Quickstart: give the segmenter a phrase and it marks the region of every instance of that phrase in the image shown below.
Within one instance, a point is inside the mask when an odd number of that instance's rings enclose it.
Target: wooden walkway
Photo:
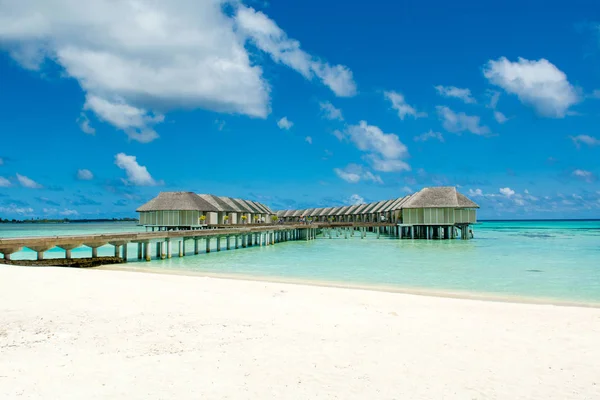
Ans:
[[[6,238],[0,238],[0,252],[7,261],[11,260],[11,255],[27,248],[37,253],[37,260],[42,261],[46,251],[56,247],[65,250],[64,259],[72,259],[72,249],[86,247],[90,249],[92,259],[98,258],[98,248],[107,245],[114,246],[114,257],[120,257],[126,262],[128,258],[128,244],[137,244],[137,259],[150,261],[153,253],[157,259],[172,258],[174,243],[177,247],[177,254],[181,257],[186,256],[186,247],[192,240],[194,254],[199,254],[200,250],[199,241],[205,240],[207,254],[212,250],[211,241],[216,241],[216,251],[221,251],[223,241],[226,249],[255,246],[272,245],[282,242],[298,240],[314,240],[318,234],[331,238],[342,236],[347,239],[357,234],[364,239],[368,232],[373,232],[379,238],[382,234],[401,239],[417,238],[428,239],[455,238],[456,227],[424,227],[400,225],[389,222],[316,222],[311,224],[297,223],[238,225],[211,225],[203,229],[187,230],[166,230],[147,232],[132,232],[101,234]],[[463,236],[466,231],[463,226]]]
[[[0,252],[6,260],[10,260],[11,255],[25,248],[30,249],[37,252],[37,259],[42,260],[45,252],[52,248],[57,247],[65,250],[65,258],[71,258],[71,251],[76,248],[85,246],[91,249],[92,257],[97,258],[97,248],[107,245],[112,245],[115,249],[115,256],[122,256],[123,260],[127,260],[127,243],[138,243],[138,258],[150,261],[151,257],[151,244],[157,244],[157,253],[162,258],[170,258],[172,253],[172,242],[177,242],[179,249],[178,254],[183,257],[186,252],[186,241],[194,240],[194,253],[199,254],[199,239],[206,239],[206,251],[210,252],[212,239],[216,240],[217,246],[217,251],[221,251],[221,239],[225,240],[227,249],[231,249],[232,241],[235,248],[257,245],[270,245],[284,241],[293,240],[313,240],[317,234],[318,227],[306,225],[295,224],[293,225],[231,226],[219,229],[185,230],[177,230],[146,232],[132,232],[101,234],[34,237],[0,238]]]

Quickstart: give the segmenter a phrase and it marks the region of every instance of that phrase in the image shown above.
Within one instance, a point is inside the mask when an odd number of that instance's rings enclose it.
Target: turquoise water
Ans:
[[[370,235],[364,240],[357,235],[349,239],[319,236],[317,240],[280,243],[275,246],[262,247],[216,252],[148,263],[135,260],[127,266],[257,277],[276,279],[292,279],[368,285],[383,285],[406,289],[481,293],[486,294],[600,303],[600,221],[512,221],[508,222],[484,222],[475,227],[475,239],[468,241],[455,240],[449,241],[400,240]],[[143,230],[132,223],[72,224],[50,225],[0,225],[0,236],[58,235],[97,232],[122,232]],[[46,258],[64,256],[60,249],[47,251]],[[24,250],[14,258],[35,258],[35,253]],[[90,249],[73,250],[74,256],[90,256]],[[114,253],[111,245],[100,249],[101,256]],[[136,257],[136,245],[129,247],[129,258]],[[188,252],[194,247],[189,243]],[[200,249],[206,248],[202,241]]]

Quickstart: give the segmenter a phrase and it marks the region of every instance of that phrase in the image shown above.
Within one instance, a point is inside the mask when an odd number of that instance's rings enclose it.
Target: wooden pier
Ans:
[[[188,254],[188,245],[193,245],[193,254],[198,254],[200,250],[200,240],[205,240],[207,254],[211,251],[211,242],[216,244],[216,251],[221,251],[224,246],[226,250],[255,246],[267,246],[286,241],[295,240],[311,240],[316,238],[318,227],[298,224],[292,225],[268,225],[247,227],[243,225],[217,229],[187,230],[170,230],[166,231],[60,236],[9,238],[0,238],[0,254],[3,254],[5,260],[11,260],[11,255],[26,248],[37,252],[37,260],[43,260],[45,252],[56,247],[64,250],[65,259],[71,259],[73,249],[85,246],[90,249],[92,258],[98,258],[98,248],[107,245],[113,245],[115,257],[121,257],[125,262],[128,258],[128,244],[137,243],[137,259],[151,261],[153,253],[157,259],[171,258],[175,247],[176,254],[181,257]]]
[[[283,242],[299,240],[312,240],[322,233],[324,238],[342,237],[347,239],[356,235],[363,239],[371,232],[379,238],[383,235],[399,239],[455,239],[460,230],[462,239],[468,239],[470,231],[469,225],[414,226],[382,222],[378,223],[358,222],[349,223],[321,222],[322,223],[302,224],[297,223],[244,225],[219,225],[211,226],[207,229],[183,230],[168,230],[149,232],[139,232],[104,234],[12,238],[0,238],[0,252],[7,261],[11,261],[11,255],[27,248],[36,252],[38,261],[43,261],[45,252],[53,248],[64,249],[64,259],[72,259],[72,249],[86,247],[90,249],[92,259],[98,258],[98,248],[107,245],[114,246],[114,257],[121,257],[125,263],[128,259],[128,245],[132,243],[137,244],[137,259],[151,261],[153,257],[157,259],[171,258],[174,253],[181,257],[200,253],[200,241],[204,239],[205,253],[210,253],[212,249],[211,243],[216,244],[216,251],[227,250],[257,246],[268,246]]]

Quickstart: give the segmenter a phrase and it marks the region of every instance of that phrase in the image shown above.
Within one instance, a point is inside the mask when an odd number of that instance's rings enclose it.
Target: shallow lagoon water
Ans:
[[[319,236],[317,240],[280,243],[276,245],[210,253],[196,256],[189,255],[192,245],[188,245],[188,257],[165,260],[154,260],[149,263],[135,261],[136,245],[130,245],[129,256],[132,260],[128,267],[198,273],[222,274],[231,276],[339,283],[373,286],[383,285],[400,289],[461,292],[513,297],[553,299],[566,301],[600,303],[600,221],[512,221],[508,222],[485,222],[475,226],[475,239],[468,241],[454,240],[448,241],[399,240],[382,236],[379,240],[372,234],[363,240],[357,235],[351,238]],[[133,223],[97,223],[73,224],[0,225],[0,237],[143,231]],[[25,250],[15,255],[15,258],[34,258],[36,253]],[[74,256],[90,256],[90,249],[84,248],[72,251]],[[59,248],[46,253],[47,258],[62,257],[63,253]],[[100,255],[111,255],[114,250],[110,245],[99,250]],[[200,249],[206,248],[202,241]]]

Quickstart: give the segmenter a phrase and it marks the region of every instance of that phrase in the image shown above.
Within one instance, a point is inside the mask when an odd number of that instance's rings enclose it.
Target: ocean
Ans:
[[[432,241],[396,239],[383,236],[378,240],[372,233],[362,240],[358,234],[351,238],[320,236],[316,240],[279,243],[274,246],[258,247],[193,255],[193,245],[187,245],[188,256],[181,258],[176,256],[177,251],[174,246],[174,258],[166,260],[137,261],[136,245],[130,245],[128,268],[185,273],[219,275],[257,279],[293,281],[337,285],[345,284],[403,291],[459,295],[478,295],[512,299],[556,301],[600,304],[600,221],[488,221],[474,226],[475,239],[469,241],[453,240]],[[144,231],[134,223],[109,223],[29,224],[0,224],[0,237],[39,236]],[[26,249],[13,255],[14,259],[35,259],[35,253]],[[92,251],[87,248],[73,249],[73,257],[89,257]],[[46,258],[63,257],[64,252],[59,249],[52,249],[46,253]],[[99,255],[112,255],[114,251],[111,245],[99,249]],[[203,241],[200,248],[204,251],[205,245]]]

